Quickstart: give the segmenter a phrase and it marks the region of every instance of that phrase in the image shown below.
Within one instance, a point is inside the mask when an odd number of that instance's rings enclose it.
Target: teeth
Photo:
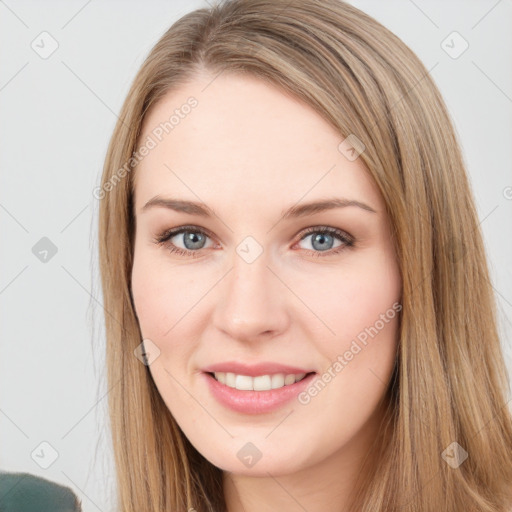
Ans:
[[[296,374],[290,374],[286,375],[282,373],[270,375],[265,375],[254,377],[236,374],[228,372],[217,372],[213,374],[217,380],[231,388],[235,388],[239,390],[251,390],[262,391],[276,389],[292,384],[301,380],[305,377],[306,373]]]

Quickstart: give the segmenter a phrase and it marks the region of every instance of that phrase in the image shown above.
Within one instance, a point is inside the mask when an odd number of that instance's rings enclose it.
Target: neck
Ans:
[[[384,411],[379,409],[359,432],[348,443],[332,453],[317,464],[286,474],[262,476],[256,477],[248,475],[223,472],[223,486],[227,512],[272,512],[276,510],[285,510],[289,512],[324,512],[328,510],[340,512],[349,512],[352,508],[352,499],[357,486],[368,476],[367,468],[376,466],[378,450],[373,450],[373,443],[378,437]]]

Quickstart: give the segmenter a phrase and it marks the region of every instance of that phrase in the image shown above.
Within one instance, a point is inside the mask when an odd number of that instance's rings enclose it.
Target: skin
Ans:
[[[400,300],[401,280],[384,203],[361,158],[351,162],[337,149],[342,139],[312,108],[257,78],[223,73],[215,79],[205,72],[166,96],[150,110],[143,125],[142,140],[192,95],[199,103],[138,165],[135,176],[136,234],[132,275],[132,295],[143,338],[149,338],[161,351],[149,368],[164,402],[189,440],[204,457],[224,471],[224,489],[229,512],[304,511],[345,510],[359,465],[376,433],[382,416],[378,404],[388,387],[396,355],[398,316],[388,322],[306,406],[294,399],[275,412],[249,416],[227,409],[212,397],[201,373],[203,366],[228,360],[272,361],[324,372],[348,349],[355,338]],[[336,196],[361,201],[375,209],[375,214],[352,205],[284,221],[281,211],[293,205]],[[196,251],[196,257],[170,253],[169,247],[153,241],[163,230],[188,225],[210,231],[203,244],[185,245],[183,233],[170,240],[178,247]],[[202,202],[214,209],[218,217],[207,218],[159,207],[140,210],[155,195]],[[328,236],[323,246],[313,242],[318,233],[303,234],[307,227],[334,226],[355,238],[354,246],[333,253],[343,242]],[[250,265],[236,253],[236,247],[250,234],[264,250]],[[245,467],[236,454],[247,442],[253,443],[263,455],[253,467]]]

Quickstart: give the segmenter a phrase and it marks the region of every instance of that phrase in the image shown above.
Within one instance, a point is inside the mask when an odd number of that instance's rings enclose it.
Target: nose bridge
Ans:
[[[222,290],[222,295],[215,308],[214,321],[216,327],[226,332],[235,339],[250,339],[264,333],[273,332],[283,329],[286,316],[283,305],[284,296],[279,281],[268,267],[269,263],[266,253],[261,246],[257,247],[254,241],[247,240],[238,245],[232,260],[232,268],[225,280]]]

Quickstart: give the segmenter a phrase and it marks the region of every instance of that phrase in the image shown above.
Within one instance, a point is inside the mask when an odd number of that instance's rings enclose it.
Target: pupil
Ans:
[[[199,234],[191,232],[187,233],[184,239],[185,241],[185,246],[189,249],[193,249],[202,248],[200,247],[202,236],[203,235]],[[193,246],[189,246],[189,241],[192,245]],[[196,246],[196,244],[199,244],[199,247]]]
[[[313,240],[313,246],[315,246],[315,244],[318,240],[320,242],[320,246],[314,248],[318,248],[321,250],[326,250],[326,243],[325,243],[328,238],[333,238],[329,235],[323,234],[318,234]]]

